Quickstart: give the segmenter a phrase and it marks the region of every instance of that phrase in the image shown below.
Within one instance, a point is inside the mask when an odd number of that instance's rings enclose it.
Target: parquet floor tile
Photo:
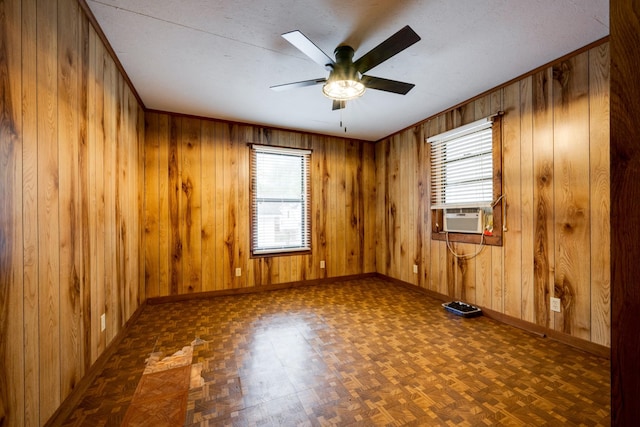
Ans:
[[[146,385],[152,385],[146,398],[157,403],[161,400],[169,417],[175,414],[180,404],[169,399],[188,387],[187,395],[182,394],[184,421],[177,425],[196,426],[425,426],[487,426],[570,425],[605,426],[610,424],[609,361],[485,318],[464,319],[450,314],[437,301],[417,292],[374,277],[271,292],[187,301],[147,306],[103,371],[64,425],[121,426],[133,399],[139,399]],[[171,365],[169,369],[191,369],[191,377],[180,374],[177,382],[151,372],[144,375],[145,361],[153,352],[172,354],[197,339],[203,340],[202,344],[192,346],[192,365]],[[157,408],[130,425],[156,425],[154,417],[166,417]]]

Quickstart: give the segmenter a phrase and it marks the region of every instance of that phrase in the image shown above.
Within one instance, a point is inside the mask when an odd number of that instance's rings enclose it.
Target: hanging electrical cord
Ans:
[[[448,236],[449,236],[449,232],[445,232],[445,238],[447,246],[447,247],[454,257],[458,258],[459,259],[471,259],[475,257],[481,252],[484,247],[484,233],[481,234],[481,241],[478,250],[473,254],[457,254],[451,246]]]
[[[485,232],[481,233],[481,237],[480,244],[477,250],[474,254],[460,254],[456,253],[451,244],[449,240],[449,232],[445,232],[445,239],[447,247],[453,256],[459,259],[471,259],[477,256],[483,249],[485,245],[484,234]],[[506,194],[502,194],[500,197],[491,204],[491,209],[495,208],[496,205],[502,201],[503,205],[502,213],[503,217],[503,232],[507,232],[506,221],[506,208],[505,204],[506,198]]]
[[[506,194],[503,194],[491,205],[492,209],[500,202],[502,201],[502,231],[505,232],[509,230],[507,230],[506,221]]]

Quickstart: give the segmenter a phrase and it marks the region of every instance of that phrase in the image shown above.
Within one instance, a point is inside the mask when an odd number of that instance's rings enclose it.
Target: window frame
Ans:
[[[303,255],[311,253],[312,247],[311,182],[311,161],[312,149],[280,146],[249,143],[249,169],[250,239],[250,258],[258,258],[280,256]],[[307,158],[303,161],[304,173],[304,178],[306,178],[306,183],[302,183],[302,187],[306,189],[305,196],[301,198],[303,212],[302,213],[302,233],[306,235],[306,238],[303,237],[303,245],[299,247],[284,247],[268,249],[260,248],[256,248],[257,240],[258,215],[256,211],[257,205],[257,196],[255,187],[257,183],[257,178],[255,175],[256,167],[255,165],[257,153],[270,153],[278,155],[289,155]]]
[[[491,235],[470,233],[452,232],[446,232],[442,229],[444,222],[444,210],[447,208],[433,209],[429,206],[431,213],[431,240],[465,243],[480,244],[492,246],[503,246],[503,206],[504,200],[502,190],[502,137],[503,133],[502,126],[503,121],[502,119],[503,113],[502,112],[490,117],[493,119],[492,132],[493,202],[492,210],[493,220],[493,229]],[[431,170],[431,155],[429,149],[429,167]],[[429,178],[430,194],[432,185],[431,178]],[[432,200],[429,196],[429,204]]]

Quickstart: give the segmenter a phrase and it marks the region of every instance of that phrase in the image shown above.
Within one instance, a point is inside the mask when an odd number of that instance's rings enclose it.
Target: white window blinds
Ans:
[[[310,250],[310,198],[309,175],[311,151],[267,146],[251,145],[251,169],[251,248],[254,255]]]
[[[485,118],[426,139],[430,145],[431,163],[431,209],[459,208],[470,207],[490,207],[493,199],[493,151],[492,118]]]

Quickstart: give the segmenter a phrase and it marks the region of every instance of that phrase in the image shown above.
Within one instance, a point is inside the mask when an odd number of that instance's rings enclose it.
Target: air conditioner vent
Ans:
[[[451,232],[482,234],[484,226],[482,209],[472,208],[454,208],[452,209],[446,209],[444,216],[444,231]]]

